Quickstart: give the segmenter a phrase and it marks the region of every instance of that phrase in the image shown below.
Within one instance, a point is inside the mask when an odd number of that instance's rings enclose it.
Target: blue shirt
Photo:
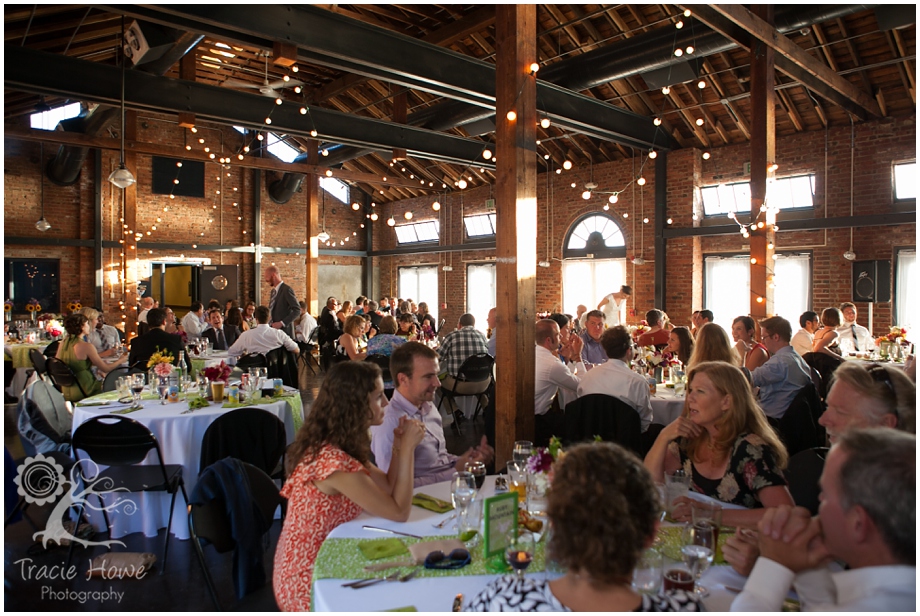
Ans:
[[[759,396],[760,405],[767,416],[778,419],[782,417],[801,388],[811,381],[810,372],[807,364],[789,344],[779,349],[766,363],[752,371],[752,384],[756,387],[760,387]]]
[[[585,364],[604,364],[608,359],[606,352],[599,341],[595,341],[590,335],[586,329],[580,335],[584,344],[581,355],[582,359]]]

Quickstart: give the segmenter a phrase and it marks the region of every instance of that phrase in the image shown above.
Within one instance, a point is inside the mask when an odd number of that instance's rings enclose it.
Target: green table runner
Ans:
[[[670,559],[676,561],[682,561],[683,558],[681,553],[683,526],[662,526],[659,529],[655,542],[653,546],[665,556]],[[723,565],[727,564],[722,554],[722,549],[728,537],[734,534],[735,528],[722,527],[719,532],[718,547],[713,563],[715,565]]]
[[[12,359],[12,366],[14,369],[23,368],[32,368],[33,366],[29,354],[31,349],[36,349],[42,352],[47,346],[47,344],[35,345],[24,344],[26,345],[16,345],[4,347],[6,351]]]
[[[392,571],[369,572],[364,569],[365,565],[384,563],[388,560],[369,560],[362,553],[358,545],[373,539],[339,538],[327,538],[320,550],[315,563],[313,579],[346,579],[353,580],[380,577]],[[416,577],[443,577],[481,575],[496,575],[486,568],[487,561],[483,556],[483,546],[481,542],[470,550],[473,562],[463,568],[450,570],[426,569],[420,565]],[[527,572],[542,572],[545,566],[544,541],[537,543],[534,559]],[[414,538],[399,537],[407,546],[421,542]],[[448,538],[453,536],[432,537],[426,537],[423,541]],[[404,554],[390,560],[397,561],[409,560]],[[405,567],[407,572],[412,567]]]

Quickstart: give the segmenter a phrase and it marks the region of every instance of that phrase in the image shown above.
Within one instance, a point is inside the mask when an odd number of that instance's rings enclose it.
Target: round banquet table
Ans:
[[[6,365],[4,369],[13,369],[14,373],[10,386],[5,390],[9,395],[18,399],[26,384],[29,370],[33,369],[33,365],[30,357],[30,350],[35,349],[42,353],[49,343],[43,342],[39,344],[17,343],[8,343],[4,345],[4,350],[5,356],[10,358],[10,365]]]
[[[197,481],[201,442],[205,432],[212,422],[232,409],[214,404],[187,414],[181,413],[189,408],[186,401],[162,405],[156,399],[143,399],[143,409],[124,415],[148,427],[158,439],[164,464],[182,464],[186,493],[190,495]],[[155,537],[159,529],[168,526],[171,495],[165,492],[143,492],[123,496],[137,504],[137,511],[125,515],[120,508],[108,517],[112,526],[111,538],[119,538],[131,533],[142,532],[149,537]],[[287,445],[291,443],[296,433],[295,426],[302,424],[302,406],[299,392],[294,390],[286,393],[283,398],[262,404],[245,404],[240,406],[254,406],[268,411],[284,421]],[[80,401],[74,410],[73,430],[90,418],[107,414],[120,409],[125,409],[127,405],[111,402],[118,395],[114,391]],[[187,510],[180,494],[175,501],[172,529],[172,535],[181,540],[188,539]],[[88,510],[93,525],[104,530],[102,514]],[[156,454],[151,451],[143,464],[156,464]],[[110,402],[103,406],[99,402]]]
[[[457,575],[445,577],[417,577],[405,583],[379,583],[359,590],[341,586],[352,579],[314,578],[312,611],[387,611],[411,606],[419,611],[450,612],[456,594],[462,593],[465,606],[497,575]],[[396,530],[430,539],[449,537],[456,537],[452,522],[448,522],[441,530],[432,526],[448,517],[453,513],[438,514],[413,505],[408,522],[397,523],[363,513],[357,518],[334,529],[327,539],[357,538],[362,539],[379,539],[400,536],[363,529],[364,524]],[[701,583],[711,591],[703,601],[709,611],[728,611],[735,594],[725,587],[742,588],[746,579],[727,566],[713,566],[701,577]],[[416,494],[420,492],[446,501],[450,500],[449,481],[414,489]],[[482,489],[486,497],[494,495],[494,476],[486,479]],[[526,574],[539,579],[551,579],[561,574],[539,571]],[[329,552],[323,549],[318,556],[316,568],[321,569],[322,562]],[[391,560],[406,559],[404,554]],[[390,571],[373,574],[381,577]],[[406,572],[411,569],[403,568],[395,571]],[[702,500],[708,498],[701,495],[694,495]]]
[[[673,388],[668,388],[663,384],[657,384],[657,393],[651,396],[651,403],[653,414],[653,422],[658,424],[667,425],[679,417],[684,407],[686,398],[685,393],[678,396]]]

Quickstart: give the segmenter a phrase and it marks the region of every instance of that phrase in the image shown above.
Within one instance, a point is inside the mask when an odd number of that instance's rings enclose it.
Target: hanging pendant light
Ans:
[[[122,16],[122,36],[121,41],[122,45],[121,62],[121,127],[120,134],[121,138],[120,159],[120,166],[108,176],[108,181],[117,187],[123,189],[127,188],[136,183],[136,180],[132,173],[128,170],[125,164],[125,74],[125,56],[123,47],[125,30],[124,25],[124,16]]]
[[[325,243],[329,240],[331,236],[326,232],[325,225],[325,190],[323,190],[322,201],[322,224],[323,228],[321,232],[317,235],[317,239],[321,242]]]
[[[43,165],[44,161],[43,150],[43,141],[40,145],[40,158],[39,162],[40,178],[41,217],[35,224],[35,228],[41,232],[44,232],[50,229],[52,225],[44,218],[44,178]]]

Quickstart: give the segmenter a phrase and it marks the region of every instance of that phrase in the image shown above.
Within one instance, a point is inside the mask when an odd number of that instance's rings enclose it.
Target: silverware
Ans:
[[[420,536],[390,529],[372,526],[368,525],[364,525],[362,529],[375,531],[390,533],[417,539],[421,540],[423,538]]]
[[[462,608],[464,595],[462,593],[458,593],[454,598],[451,611],[454,612],[461,612]]]
[[[400,575],[399,572],[395,572],[383,577],[358,580],[353,582],[342,584],[342,587],[357,588],[361,588],[383,581],[394,580],[398,579]]]
[[[439,529],[444,527],[446,523],[450,522],[456,518],[456,514],[451,515],[440,522],[432,525],[434,528],[438,528]]]

